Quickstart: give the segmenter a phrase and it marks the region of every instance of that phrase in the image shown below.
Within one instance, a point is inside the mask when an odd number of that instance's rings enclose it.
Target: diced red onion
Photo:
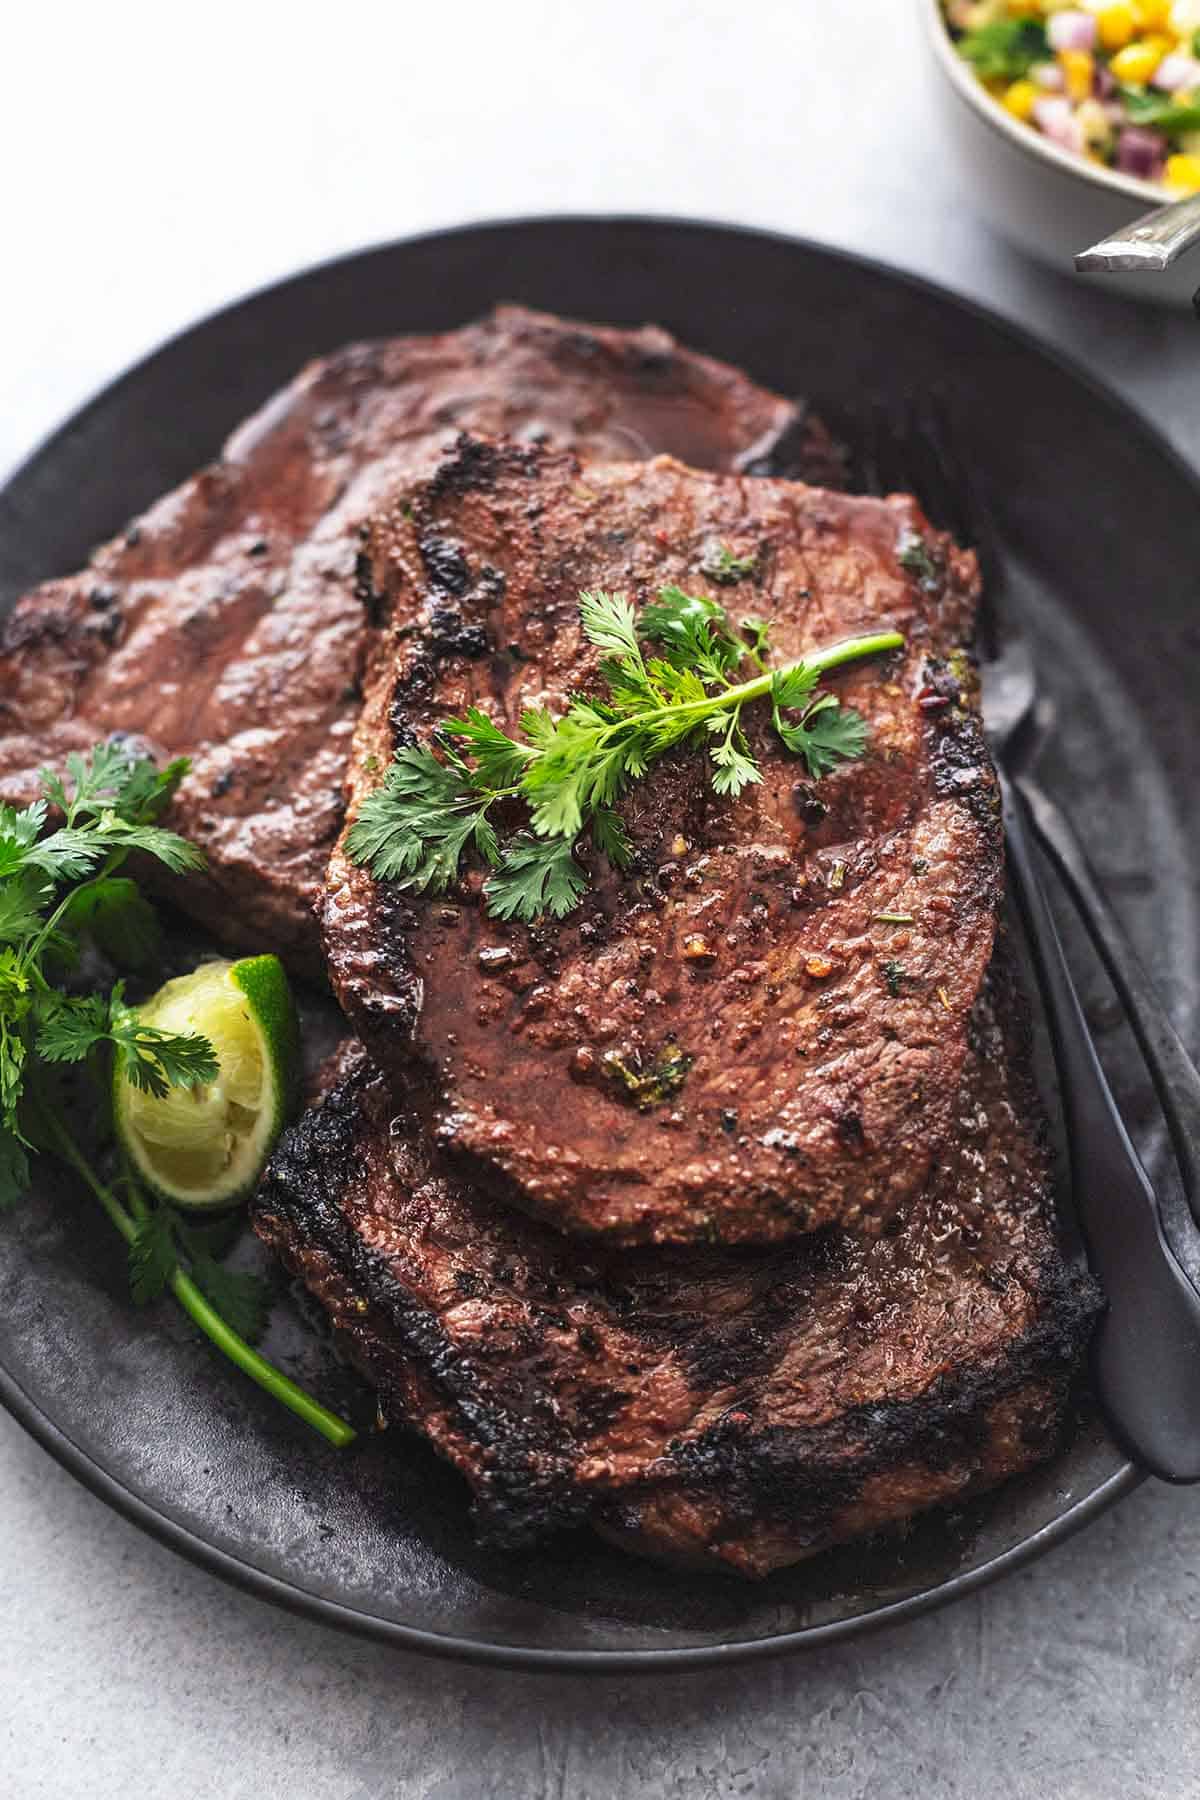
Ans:
[[[1031,78],[1040,89],[1048,92],[1061,91],[1065,84],[1064,71],[1054,62],[1044,62],[1033,67],[1030,72]]]
[[[1162,134],[1144,127],[1126,126],[1119,134],[1116,165],[1121,172],[1143,179],[1156,180],[1161,176],[1166,152],[1166,143]]]
[[[1061,96],[1049,95],[1038,99],[1034,104],[1033,111],[1034,120],[1046,136],[1061,147],[1079,154],[1084,150],[1084,134],[1076,118],[1070,101]]]
[[[1200,85],[1200,65],[1194,57],[1182,52],[1174,52],[1163,58],[1152,78],[1152,85],[1162,91],[1171,92]]]
[[[1102,101],[1112,101],[1119,92],[1119,86],[1109,67],[1102,63],[1098,63],[1093,74],[1093,94]]]
[[[1047,37],[1051,47],[1057,51],[1070,50],[1091,50],[1095,45],[1097,33],[1097,20],[1087,12],[1070,10],[1053,14],[1047,22]]]

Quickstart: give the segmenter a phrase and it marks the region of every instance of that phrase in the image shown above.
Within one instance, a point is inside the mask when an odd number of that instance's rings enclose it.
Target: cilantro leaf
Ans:
[[[464,773],[443,763],[427,749],[406,746],[397,751],[381,785],[363,800],[347,837],[347,852],[355,861],[368,862],[377,878],[394,881],[401,888],[442,893],[456,874],[463,851],[473,836],[480,833],[483,846],[491,841],[481,827],[492,797],[473,788]]]
[[[172,1215],[169,1209],[161,1206],[151,1210],[137,1222],[134,1235],[129,1247],[128,1264],[131,1293],[136,1304],[144,1305],[161,1295],[166,1288],[177,1264]]]
[[[967,32],[957,40],[957,50],[964,59],[970,62],[981,80],[1012,80],[1025,76],[1034,64],[1050,58],[1051,54],[1045,24],[1031,19],[1002,18],[987,23]]]
[[[99,1044],[108,1041],[110,1008],[107,995],[94,994],[83,997],[70,997],[54,992],[38,1007],[36,1046],[37,1054],[46,1062],[69,1063],[81,1061]]]
[[[190,1257],[190,1272],[197,1285],[231,1328],[250,1344],[256,1344],[264,1334],[272,1305],[272,1294],[268,1283],[253,1273],[229,1269],[210,1255],[199,1251]]]
[[[632,852],[622,819],[612,809],[601,806],[596,809],[591,820],[591,831],[594,844],[616,867],[623,869],[628,866]]]
[[[70,826],[78,813],[98,810],[115,799],[133,760],[120,741],[111,740],[96,745],[87,756],[72,751],[66,758],[66,780],[55,771],[48,769],[41,770],[41,784],[51,803],[63,813]]]
[[[1193,101],[1182,101],[1173,93],[1160,93],[1141,86],[1125,85],[1119,89],[1131,122],[1143,128],[1151,128],[1170,134],[1200,129],[1200,105]]]
[[[587,702],[575,701],[566,716],[557,722],[553,737],[529,765],[522,780],[522,792],[531,807],[533,828],[537,835],[573,838],[581,828],[585,812],[600,806],[609,806],[621,792],[627,770],[626,748],[619,742],[606,742],[613,720]]]
[[[713,779],[714,790],[723,796],[736,797],[745,787],[762,781],[761,771],[749,751],[748,745],[738,723],[738,716],[737,712],[730,718],[723,740],[709,752],[715,768]],[[724,722],[719,720],[715,724],[719,726]]]
[[[34,868],[22,868],[5,879],[0,878],[0,945],[18,945],[34,935],[42,926],[41,912],[52,892],[51,886],[43,874]]]
[[[816,779],[829,772],[839,761],[859,759],[865,752],[868,732],[866,723],[858,711],[836,705],[822,710],[805,725],[807,741],[803,751],[811,775]]]
[[[87,756],[72,751],[65,760],[65,777],[50,769],[41,770],[42,787],[51,803],[64,815],[67,825],[73,827],[80,815],[113,814],[132,826],[150,823],[159,816],[190,767],[189,758],[175,758],[160,770],[152,758],[137,755],[126,742],[115,738],[95,746]]]
[[[35,843],[44,824],[48,809],[45,801],[39,800],[25,808],[18,810],[6,805],[0,805],[0,881],[10,879],[28,866],[30,849]]]
[[[125,877],[108,877],[89,882],[69,897],[62,915],[61,926],[66,930],[87,934],[118,967],[141,970],[153,965],[160,951],[161,933],[156,912],[134,881]],[[3,896],[0,892],[0,935],[3,931]]]
[[[118,1050],[121,1072],[135,1087],[158,1098],[164,1097],[171,1087],[190,1088],[215,1081],[220,1070],[212,1043],[203,1035],[170,1033],[144,1024],[129,1010],[114,1004],[109,1037]]]
[[[0,880],[22,866],[40,869],[57,884],[82,880],[105,860],[107,873],[134,850],[154,857],[174,873],[185,873],[203,866],[202,854],[182,838],[153,824],[189,767],[187,758],[177,758],[160,771],[151,759],[136,757],[122,741],[97,745],[86,757],[74,751],[66,759],[64,775],[46,768],[40,775],[46,799],[63,815],[64,824],[46,836],[39,835],[47,815],[46,800],[20,813],[0,807]]]
[[[790,724],[782,719],[778,705],[773,709],[773,723],[777,733],[788,749],[804,758],[810,776],[816,780],[827,774],[842,760],[855,759],[864,755],[867,739],[867,724],[855,710],[842,707],[829,694],[807,710],[798,723]]]
[[[211,1042],[198,1034],[176,1034],[145,1024],[125,1005],[120,983],[109,997],[99,994],[71,998],[56,991],[40,998],[36,1007],[38,1055],[48,1063],[81,1062],[98,1044],[111,1043],[119,1049],[122,1071],[134,1085],[161,1098],[173,1086],[190,1087],[215,1080],[219,1068]]]
[[[422,891],[443,891],[470,846],[493,871],[482,888],[494,917],[529,919],[571,911],[585,885],[570,845],[587,828],[597,849],[618,867],[627,867],[631,851],[616,808],[624,791],[669,749],[712,735],[713,788],[719,795],[734,796],[763,778],[740,723],[743,705],[770,697],[777,734],[817,775],[865,746],[865,729],[855,714],[838,715],[834,697],[816,690],[823,671],[902,645],[900,634],[886,631],[845,641],[774,672],[766,667],[770,621],[745,616],[736,630],[716,600],[665,585],[638,615],[625,594],[583,591],[578,605],[583,636],[606,654],[598,666],[602,694],[574,694],[561,718],[538,706],[523,713],[517,738],[475,707],[435,728],[433,748],[406,747],[397,753],[380,786],[363,800],[346,836],[347,854],[379,878]],[[528,830],[504,844],[489,810],[499,802],[501,826],[518,800],[526,805]],[[732,576],[737,563],[753,566],[718,544],[720,569]],[[655,645],[660,654],[646,658],[639,639]],[[799,720],[784,720],[784,710],[799,710]],[[759,672],[746,678],[747,661]]]
[[[584,633],[592,644],[635,662],[642,660],[638,640],[638,623],[633,606],[625,595],[596,590],[581,592],[579,599],[579,614]]]
[[[0,951],[0,1123],[17,1136],[21,1136],[17,1121],[17,1108],[22,1092],[27,1051],[23,1031],[31,1006],[30,982],[15,951],[7,949]]]
[[[24,849],[22,863],[41,870],[59,883],[75,881],[89,874],[102,859],[116,853],[122,857],[135,850],[153,856],[174,873],[184,873],[203,867],[203,855],[182,837],[157,826],[132,824],[110,811],[103,811],[82,825],[67,825]]]
[[[508,848],[502,864],[489,878],[484,889],[493,915],[501,919],[519,918],[530,922],[548,911],[558,918],[573,910],[586,886],[586,876],[573,859],[570,841],[563,838],[538,839],[525,836],[516,839]]]
[[[556,720],[545,708],[530,708],[521,715],[520,726],[531,746],[536,750],[544,750],[553,740],[556,728]]]
[[[675,585],[660,589],[656,601],[644,609],[639,620],[640,629],[647,638],[663,646],[671,665],[693,671],[700,681],[718,685],[725,683],[737,669],[748,647],[730,630],[724,609],[704,596],[689,596]]]
[[[178,834],[153,825],[132,823],[111,812],[99,815],[94,830],[104,841],[106,850],[136,851],[153,857],[173,873],[181,874],[197,870],[204,866],[204,858],[201,852]]]
[[[439,728],[442,733],[465,744],[474,758],[480,784],[490,788],[503,788],[517,781],[533,752],[510,737],[478,708],[468,708],[464,717],[449,719]]]
[[[133,881],[113,874],[131,852],[145,853],[181,873],[200,864],[200,856],[186,841],[156,824],[188,766],[181,758],[161,770],[117,740],[68,757],[61,771],[43,773],[46,798],[23,810],[0,804],[0,1210],[11,1207],[30,1184],[30,1151],[54,1152],[81,1178],[129,1244],[129,1274],[134,1300],[144,1304],[171,1283],[183,1227],[169,1208],[149,1210],[132,1175],[106,1186],[88,1160],[64,1105],[65,1086],[49,1078],[54,1065],[81,1063],[98,1045],[113,1043],[128,1078],[153,1094],[214,1079],[218,1069],[212,1046],[204,1037],[172,1033],[142,1024],[125,1004],[120,984],[109,994],[69,995],[54,985],[55,959],[78,954],[78,939],[86,933],[121,961],[137,961],[154,929],[154,914]],[[271,1365],[239,1359],[214,1314],[181,1286],[180,1299],[201,1331],[280,1401],[336,1445],[351,1441],[354,1431]],[[217,1261],[218,1244],[198,1235],[192,1249],[196,1277],[242,1337],[256,1338],[265,1319],[266,1293],[255,1277],[225,1271]],[[26,1094],[31,1064],[46,1086]],[[51,805],[56,809],[55,829],[46,831]]]
[[[474,846],[491,868],[497,866],[501,859],[501,854],[497,834],[486,814],[481,811],[476,817],[473,829]]]
[[[816,670],[810,665],[802,661],[789,667],[776,671],[771,679],[771,697],[776,708],[791,709],[802,705],[810,698],[816,686],[818,678]]]
[[[71,882],[86,876],[105,855],[107,846],[98,832],[67,826],[52,833],[26,849],[22,858],[24,866],[40,870],[57,882]]]
[[[11,840],[19,846],[27,846],[33,843],[40,834],[48,814],[48,808],[45,800],[36,800],[27,807],[18,810],[6,804],[0,804],[0,838]]]
[[[111,809],[129,823],[136,825],[150,824],[160,818],[191,766],[189,757],[179,757],[171,760],[161,769],[149,758],[136,759],[129,767],[128,774],[118,788]]]

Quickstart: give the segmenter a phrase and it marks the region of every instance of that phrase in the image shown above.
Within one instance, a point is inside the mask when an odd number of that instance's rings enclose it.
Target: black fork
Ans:
[[[1041,881],[1033,846],[1035,831],[1063,875],[1123,999],[1132,994],[1130,1013],[1175,1141],[1184,1135],[1188,1164],[1180,1160],[1194,1215],[1197,1204],[1196,1168],[1187,1124],[1189,1097],[1200,1122],[1200,1081],[1146,979],[1115,981],[1125,939],[1079,849],[1066,858],[1062,844],[1075,845],[1074,833],[1059,814],[1065,836],[1049,835],[1023,771],[1037,727],[1037,691],[1032,657],[997,608],[1005,587],[1003,544],[951,450],[944,414],[933,402],[908,403],[898,417],[872,407],[858,435],[858,476],[868,492],[913,492],[932,521],[977,550],[988,596],[981,631],[986,721],[999,770],[1006,825],[1009,874],[1026,929],[1053,1040],[1066,1120],[1075,1206],[1093,1265],[1109,1301],[1092,1346],[1096,1392],[1117,1435],[1147,1470],[1172,1482],[1200,1482],[1200,1298],[1164,1237],[1158,1202],[1121,1118],[1091,1038]],[[1183,1095],[1171,1073],[1177,1062],[1162,1053],[1173,1037],[1184,1066]],[[995,692],[989,723],[988,686]]]

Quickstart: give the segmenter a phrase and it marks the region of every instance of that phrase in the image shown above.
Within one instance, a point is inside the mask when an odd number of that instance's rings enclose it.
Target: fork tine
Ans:
[[[961,461],[953,456],[949,446],[948,423],[942,398],[931,391],[924,399],[912,402],[910,417],[911,440],[922,470],[920,497],[934,522],[964,544],[972,542],[974,535],[969,486]]]
[[[991,659],[998,655],[1003,637],[998,612],[1003,576],[999,528],[984,491],[970,468],[969,460],[956,444],[954,430],[943,397],[935,398],[931,436],[945,476],[955,495],[954,517],[949,527],[961,544],[974,548],[980,568],[982,595],[978,627],[980,645],[985,658]]]
[[[979,641],[984,657],[992,660],[999,652],[1001,634],[997,618],[996,598],[1001,576],[997,531],[991,511],[969,469],[944,391],[939,386],[917,394],[911,390],[890,410],[881,401],[871,401],[861,419],[858,466],[864,488],[870,493],[912,492],[934,525],[949,532],[960,544],[975,550],[980,566],[984,593],[979,622]]]
[[[881,439],[878,401],[873,400],[863,405],[853,405],[848,409],[842,422],[843,432],[849,442],[851,459],[850,478],[854,489],[878,497],[885,491],[880,462],[880,445]]]

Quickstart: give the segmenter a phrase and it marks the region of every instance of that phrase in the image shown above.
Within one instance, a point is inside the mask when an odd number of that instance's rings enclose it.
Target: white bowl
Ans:
[[[1200,280],[1200,256],[1186,256],[1167,271],[1110,275],[1075,275],[1074,255],[1169,199],[1160,186],[1078,159],[1006,112],[981,84],[953,47],[938,0],[918,0],[940,76],[937,87],[955,151],[970,183],[978,209],[996,231],[1030,255],[1079,281],[1107,286],[1128,298],[1189,307]]]

